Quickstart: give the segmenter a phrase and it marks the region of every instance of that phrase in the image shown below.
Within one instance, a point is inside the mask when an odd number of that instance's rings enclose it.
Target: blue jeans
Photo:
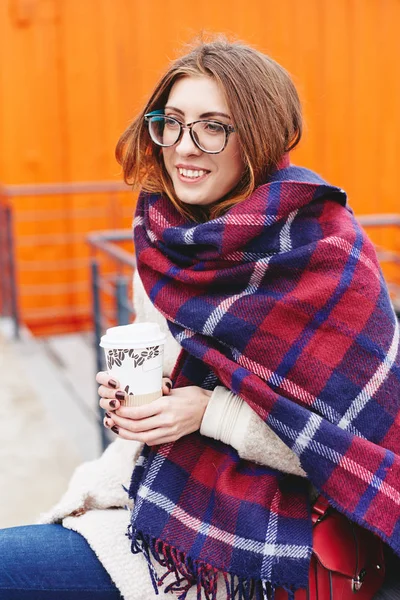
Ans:
[[[0,600],[121,600],[121,596],[111,579],[84,538],[76,532],[64,528],[60,525],[31,525],[0,530]]]
[[[84,538],[75,532],[64,528],[60,525],[33,525],[0,530],[0,600],[121,600],[121,596],[109,576]],[[400,588],[398,559],[396,559],[383,589],[375,596],[375,600],[400,600]]]

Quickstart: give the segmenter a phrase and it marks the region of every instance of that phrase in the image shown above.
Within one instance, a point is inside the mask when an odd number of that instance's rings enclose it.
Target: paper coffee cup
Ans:
[[[104,349],[108,374],[120,382],[120,386],[127,394],[127,398],[123,405],[128,406],[138,406],[148,403],[162,396],[163,358],[166,335],[162,332],[158,323],[146,322],[144,323],[137,323],[109,328],[101,338],[100,346]]]

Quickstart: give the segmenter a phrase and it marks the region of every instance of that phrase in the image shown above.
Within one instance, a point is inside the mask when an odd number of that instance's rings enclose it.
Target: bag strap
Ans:
[[[323,519],[324,519],[328,512],[331,508],[327,499],[320,495],[318,496],[313,505],[311,515],[312,521],[313,527],[318,523]]]

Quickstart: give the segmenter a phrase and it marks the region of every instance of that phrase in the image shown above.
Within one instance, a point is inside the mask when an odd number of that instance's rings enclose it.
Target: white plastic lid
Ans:
[[[143,323],[135,323],[127,325],[113,327],[106,330],[106,334],[101,337],[100,346],[104,348],[140,348],[162,344],[165,342],[166,336],[161,330],[160,326],[157,323],[149,322]]]

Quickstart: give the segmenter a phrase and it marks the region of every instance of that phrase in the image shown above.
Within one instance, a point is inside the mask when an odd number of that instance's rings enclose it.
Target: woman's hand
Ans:
[[[101,371],[96,374],[96,382],[100,384],[98,391],[100,398],[100,405],[107,411],[113,411],[120,407],[126,396],[125,392],[121,389],[118,381],[114,379],[105,371]],[[170,378],[164,377],[162,380],[162,395],[168,395],[172,387],[172,382]]]
[[[99,393],[102,397],[100,401],[100,406],[107,411],[104,424],[124,439],[140,441],[149,445],[156,445],[174,441],[199,429],[211,392],[196,386],[187,387],[170,390],[166,378],[163,389],[164,396],[148,404],[138,407],[129,407],[121,406],[117,393],[103,384],[99,389]]]

